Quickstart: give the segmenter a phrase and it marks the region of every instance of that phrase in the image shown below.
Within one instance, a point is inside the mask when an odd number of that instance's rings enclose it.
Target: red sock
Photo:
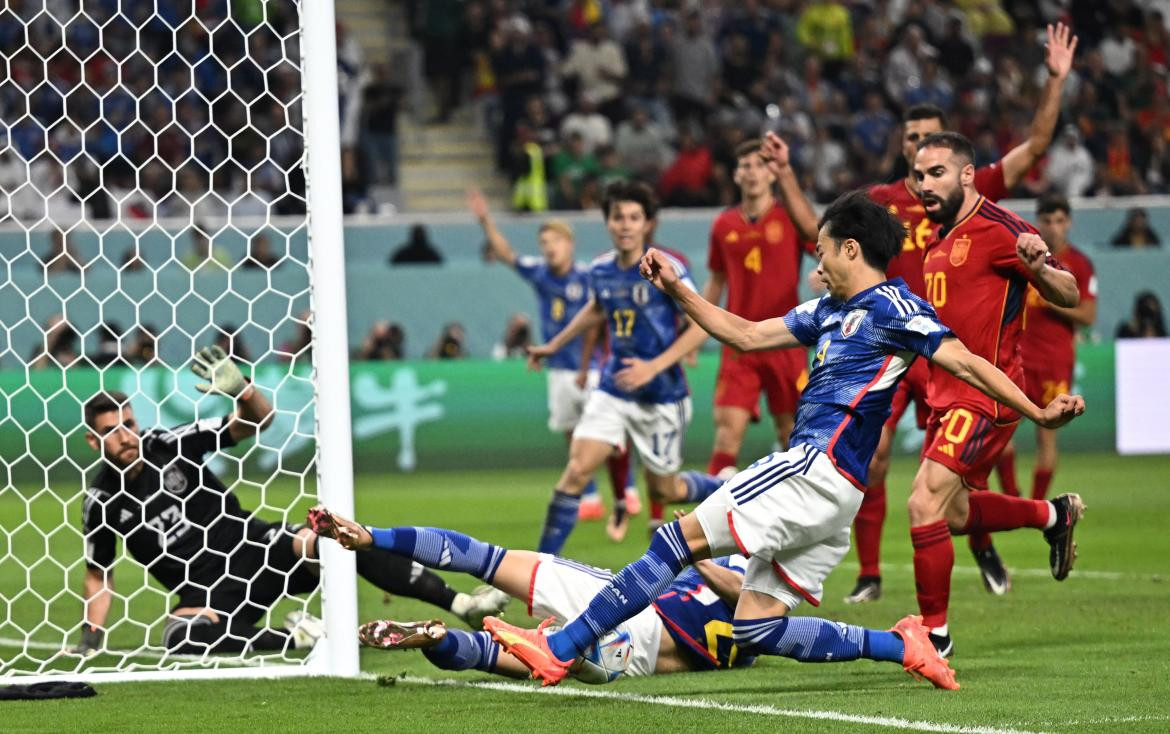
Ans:
[[[989,533],[981,531],[968,533],[968,544],[972,551],[981,551],[992,547],[992,539]]]
[[[936,628],[946,625],[951,575],[954,562],[954,549],[950,532],[944,519],[930,524],[911,528],[911,537],[914,550],[914,570],[919,608],[923,616],[923,624],[929,628]]]
[[[661,525],[664,518],[665,510],[665,506],[663,503],[655,501],[650,501],[649,518],[649,522]]]
[[[607,467],[610,479],[613,496],[615,500],[624,500],[626,485],[629,477],[630,457],[628,450],[612,455],[607,460]]]
[[[1019,490],[1016,478],[1015,465],[1014,461],[1015,457],[1014,453],[1006,452],[1000,455],[996,468],[1002,491],[1005,495],[1014,496],[1019,496]]]
[[[989,491],[971,491],[969,495],[969,515],[967,523],[960,534],[975,534],[979,532],[997,532],[1027,527],[1044,529],[1048,523],[1050,506],[1048,502],[1008,496]]]
[[[728,452],[714,451],[711,456],[707,469],[707,473],[714,476],[719,474],[724,468],[735,466],[737,461],[736,455]]]
[[[1032,492],[1031,496],[1033,500],[1043,500],[1045,499],[1053,477],[1053,471],[1037,469],[1034,474]]]
[[[881,536],[887,509],[886,488],[885,482],[883,481],[867,488],[860,508],[854,520],[854,528],[858,559],[860,564],[859,577],[880,577],[880,550]]]

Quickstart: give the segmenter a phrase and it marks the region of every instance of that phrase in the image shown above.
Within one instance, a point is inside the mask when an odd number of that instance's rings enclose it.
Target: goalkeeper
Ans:
[[[218,346],[199,350],[191,369],[208,383],[196,386],[201,392],[229,396],[236,402],[232,414],[165,429],[151,429],[141,434],[125,393],[100,392],[84,404],[88,446],[100,452],[104,465],[87,491],[83,509],[83,527],[85,538],[84,621],[78,653],[89,656],[101,650],[114,586],[117,535],[122,537],[128,553],[178,599],[163,632],[163,645],[172,652],[193,653],[280,650],[290,645],[309,647],[322,632],[321,624],[307,614],[294,612],[285,620],[288,630],[262,629],[254,626],[280,597],[310,592],[318,586],[317,536],[310,528],[264,522],[242,508],[238,499],[204,464],[205,454],[229,448],[261,432],[273,421],[273,406]],[[385,591],[426,601],[454,613],[476,627],[484,615],[498,611],[499,597],[486,592],[473,596],[455,592],[438,577],[404,556],[373,548],[357,555],[357,571],[362,577]]]

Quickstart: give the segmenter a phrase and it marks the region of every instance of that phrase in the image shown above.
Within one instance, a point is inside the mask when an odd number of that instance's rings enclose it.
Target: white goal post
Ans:
[[[254,629],[280,628],[284,612],[308,612],[321,617],[325,633],[311,649],[248,649],[233,653],[175,653],[161,638],[175,598],[134,559],[120,533],[108,588],[113,591],[101,650],[90,658],[73,654],[84,616],[83,581],[88,565],[82,515],[110,497],[88,491],[103,462],[87,445],[81,407],[96,390],[125,392],[142,429],[195,426],[231,411],[231,398],[198,393],[189,365],[196,350],[219,341],[275,409],[271,428],[229,450],[207,453],[207,464],[254,518],[275,527],[303,522],[306,507],[320,501],[351,517],[354,510],[334,7],[332,0],[148,1],[137,3],[32,0],[0,8],[0,55],[10,73],[0,81],[0,569],[0,685],[55,680],[109,681],[358,674],[356,570],[353,555],[321,542],[319,564],[303,558],[296,565],[320,574],[318,588],[295,595],[284,589]],[[168,528],[143,522],[131,532],[156,533],[161,555],[175,538],[210,533],[179,520]],[[169,469],[159,466],[160,487],[185,508],[187,486],[171,486]],[[249,535],[239,545],[263,546]],[[239,579],[249,590],[258,576]]]

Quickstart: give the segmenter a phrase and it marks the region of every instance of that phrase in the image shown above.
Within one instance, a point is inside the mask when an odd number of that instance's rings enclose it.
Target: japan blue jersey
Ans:
[[[538,298],[540,328],[543,341],[547,342],[563,329],[588,302],[588,269],[583,263],[574,263],[567,274],[559,276],[552,272],[543,258],[529,255],[518,256],[514,265],[516,272],[532,286]],[[546,361],[548,368],[578,370],[581,365],[584,338],[579,336],[555,354],[548,357]],[[597,357],[590,354],[590,367],[596,367]]]
[[[912,293],[900,277],[867,289],[845,302],[827,296],[804,303],[783,316],[786,326],[803,345],[817,347],[809,378],[798,405],[791,445],[805,443],[826,453],[839,472],[864,491],[870,460],[877,446],[883,424],[891,412],[891,402],[898,382],[918,355],[930,359],[943,339],[954,335],[939,321],[933,307]]]
[[[653,605],[668,632],[696,670],[708,670],[750,666],[755,660],[755,656],[740,656],[733,640],[733,627],[734,609],[721,599],[706,583],[698,572],[692,567],[682,572],[665,592],[654,601]],[[712,559],[716,564],[744,575],[748,561],[742,554]]]
[[[657,289],[641,276],[638,265],[623,269],[619,266],[614,250],[597,257],[591,264],[589,274],[591,293],[605,313],[611,353],[603,368],[599,388],[616,397],[641,403],[672,403],[688,398],[689,390],[681,366],[677,363],[655,376],[653,380],[634,392],[626,392],[617,386],[614,375],[624,367],[622,360],[628,358],[652,360],[671,346],[680,333],[678,328],[681,309],[674,300]],[[697,291],[686,267],[675,258],[667,255],[685,286]]]

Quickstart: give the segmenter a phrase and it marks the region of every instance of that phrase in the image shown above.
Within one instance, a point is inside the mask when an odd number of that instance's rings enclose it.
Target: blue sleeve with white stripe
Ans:
[[[519,275],[525,280],[530,282],[534,281],[543,264],[543,260],[538,257],[530,255],[522,255],[517,257],[514,264],[514,268]]]
[[[820,324],[816,314],[823,298],[806,301],[790,311],[783,317],[784,323],[797,340],[806,346],[811,346],[817,343],[820,332]]]
[[[875,314],[874,329],[881,339],[900,350],[909,351],[930,359],[943,340],[954,335],[938,318],[936,312],[928,303],[911,293],[903,284],[880,286],[876,291],[887,304],[887,308]]]

